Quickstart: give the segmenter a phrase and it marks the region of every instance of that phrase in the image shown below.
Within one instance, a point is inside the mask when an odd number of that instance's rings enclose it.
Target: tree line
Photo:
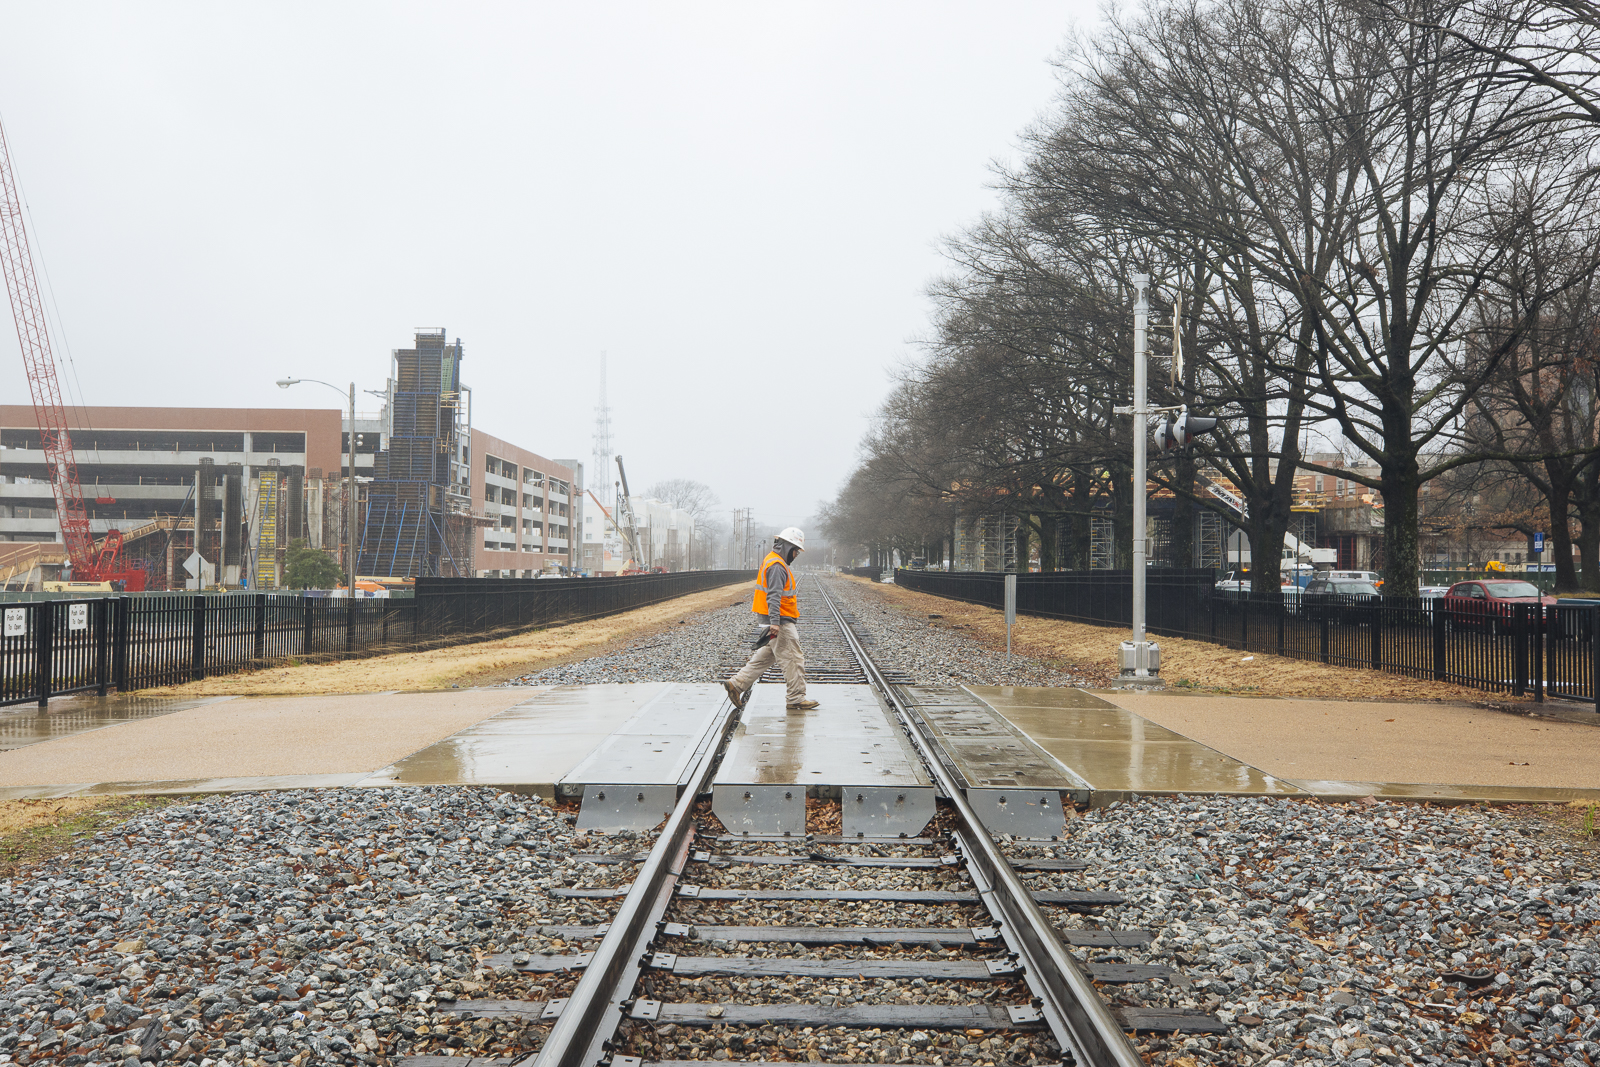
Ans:
[[[946,243],[952,270],[931,286],[934,316],[921,358],[901,371],[862,445],[861,461],[823,516],[835,540],[916,554],[945,540],[957,519],[1003,512],[1020,518],[1019,538],[1037,540],[1044,569],[1087,567],[1092,515],[1110,515],[1119,566],[1131,560],[1131,420],[1112,411],[1131,396],[1133,275],[1152,276],[1154,357],[1181,345],[1183,369],[1151,361],[1151,402],[1220,417],[1219,429],[1187,452],[1152,459],[1151,481],[1175,495],[1172,556],[1188,559],[1196,509],[1213,510],[1248,533],[1257,589],[1276,590],[1297,473],[1347,477],[1381,499],[1386,588],[1418,588],[1419,533],[1430,519],[1425,487],[1517,476],[1539,494],[1566,585],[1573,585],[1569,521],[1578,525],[1585,583],[1600,590],[1599,291],[1600,145],[1600,12],[1585,0],[1553,4],[1506,0],[1180,0],[1152,5],[1066,47],[1056,61],[1061,89],[1049,118],[1024,133],[1024,162],[997,173],[1002,204]],[[1359,462],[1352,467],[1313,463],[1311,440],[1338,440]],[[1241,517],[1205,490],[1219,473],[1247,504]]]

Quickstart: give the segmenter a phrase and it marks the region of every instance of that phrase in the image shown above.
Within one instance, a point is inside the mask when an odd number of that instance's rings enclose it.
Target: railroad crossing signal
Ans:
[[[1192,443],[1199,434],[1213,430],[1219,422],[1218,418],[1195,416],[1184,410],[1177,413],[1175,417],[1170,414],[1155,430],[1155,441],[1159,450],[1164,452],[1176,451]]]

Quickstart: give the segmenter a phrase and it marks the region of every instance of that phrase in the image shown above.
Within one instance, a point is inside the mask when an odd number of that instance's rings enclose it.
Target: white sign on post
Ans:
[[[88,627],[88,604],[71,604],[69,608],[69,631],[85,631]]]
[[[8,608],[4,610],[3,636],[8,637],[21,637],[26,635],[26,609],[20,608]]]
[[[1004,613],[1007,637],[1007,653],[1009,661],[1012,653],[1011,631],[1016,619],[1016,604],[1017,578],[1016,574],[1006,574],[1004,580]]]

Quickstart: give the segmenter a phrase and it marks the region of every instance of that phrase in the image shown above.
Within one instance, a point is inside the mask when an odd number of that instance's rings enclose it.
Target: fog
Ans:
[[[0,106],[54,319],[56,351],[74,404],[339,407],[333,392],[310,385],[283,392],[272,383],[285,374],[381,389],[391,349],[409,346],[412,328],[442,326],[464,343],[476,426],[548,457],[590,457],[600,353],[607,352],[614,441],[635,487],[678,476],[710,484],[725,508],[753,507],[757,523],[800,522],[847,477],[866,421],[929,323],[925,285],[943,269],[939,242],[994,205],[991,163],[1014,158],[1018,132],[1047,110],[1056,88],[1049,62],[1074,26],[1091,26],[1099,10],[1089,3],[410,5],[6,4]],[[0,354],[0,398],[26,403],[20,356],[9,333]]]

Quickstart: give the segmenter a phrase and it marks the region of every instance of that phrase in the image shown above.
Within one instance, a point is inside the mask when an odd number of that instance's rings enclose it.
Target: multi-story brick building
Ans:
[[[573,533],[575,471],[570,468],[475,428],[471,432],[471,492],[474,514],[482,529],[475,548],[475,573],[481,577],[532,577],[542,572],[566,573],[572,570],[576,539]]]

